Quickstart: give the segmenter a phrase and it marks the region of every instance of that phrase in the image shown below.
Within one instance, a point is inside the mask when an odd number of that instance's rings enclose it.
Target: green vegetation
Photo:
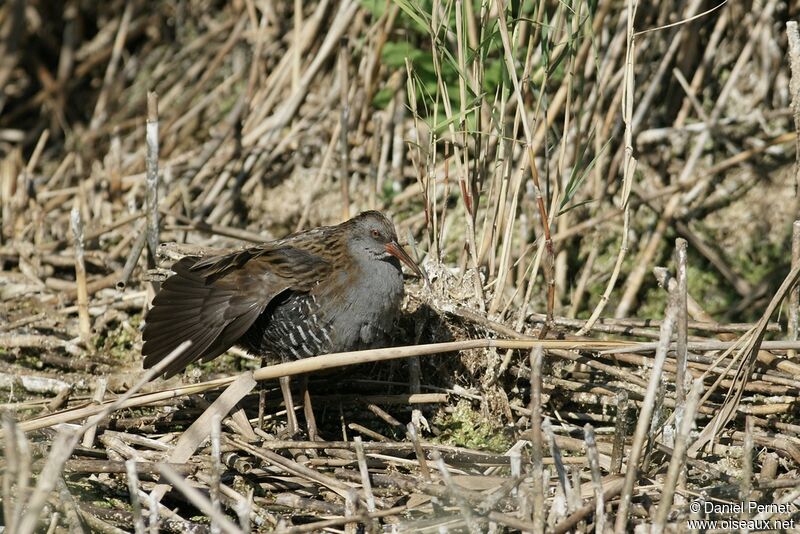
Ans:
[[[444,444],[495,452],[506,452],[514,442],[509,436],[505,435],[502,428],[490,419],[475,410],[470,402],[466,400],[462,400],[456,405],[451,413],[440,412],[433,421],[443,432],[432,441]]]
[[[125,323],[117,324],[115,328],[107,330],[93,337],[92,344],[97,351],[110,358],[121,361],[125,361],[131,359],[131,353],[135,345],[140,341],[139,326],[142,321],[142,315],[134,315]]]

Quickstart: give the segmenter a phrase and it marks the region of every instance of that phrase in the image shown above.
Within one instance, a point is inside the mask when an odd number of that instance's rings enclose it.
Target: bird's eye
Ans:
[[[371,232],[372,237],[376,239],[380,238],[381,235],[379,230],[375,229],[374,228]]]

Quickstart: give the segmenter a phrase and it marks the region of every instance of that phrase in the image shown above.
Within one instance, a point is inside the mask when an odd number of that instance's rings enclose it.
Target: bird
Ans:
[[[366,211],[338,225],[320,227],[290,235],[284,238],[221,255],[183,257],[170,268],[174,272],[162,284],[145,319],[142,351],[145,369],[154,367],[186,340],[193,342],[162,370],[165,377],[174,376],[196,360],[209,361],[235,345],[267,361],[289,361],[324,354],[385,346],[405,295],[401,262],[426,282],[426,275],[399,244],[393,223],[379,211]]]

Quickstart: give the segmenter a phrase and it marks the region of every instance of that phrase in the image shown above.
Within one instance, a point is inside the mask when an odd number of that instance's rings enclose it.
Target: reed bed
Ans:
[[[0,385],[2,396],[2,521],[7,532],[601,532],[709,530],[690,519],[738,520],[789,531],[800,511],[800,369],[798,331],[800,140],[800,44],[795,3],[619,2],[393,1],[237,2],[113,0],[100,3],[11,0],[0,5]],[[140,367],[141,327],[148,304],[174,259],[211,249],[232,249],[343,220],[367,208],[390,213],[406,246],[427,272],[430,286],[411,277],[392,348],[328,355],[264,367],[238,349],[167,381]],[[284,407],[275,378],[309,375],[303,397]],[[287,410],[295,410],[305,424],[301,435],[286,434]]]

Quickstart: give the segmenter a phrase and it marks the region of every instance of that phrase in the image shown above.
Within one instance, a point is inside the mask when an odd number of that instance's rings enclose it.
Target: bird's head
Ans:
[[[353,252],[360,255],[365,254],[370,260],[385,261],[391,258],[396,258],[405,264],[423,280],[427,280],[426,276],[417,264],[411,258],[399,244],[393,224],[382,214],[376,211],[365,211],[351,220],[348,235],[349,246]]]

